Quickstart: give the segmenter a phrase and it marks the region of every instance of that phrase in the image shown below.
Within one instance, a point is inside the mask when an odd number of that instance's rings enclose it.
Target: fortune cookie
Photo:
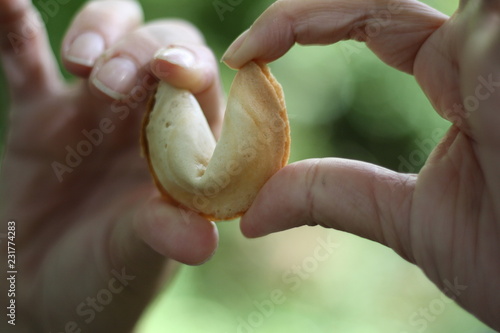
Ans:
[[[216,142],[201,108],[196,99],[189,91],[175,88],[164,82],[160,82],[155,95],[151,101],[144,119],[142,131],[142,143],[143,153],[148,162],[150,171],[158,188],[165,198],[181,207],[190,209],[212,220],[227,220],[240,216],[249,208],[259,191],[269,178],[287,164],[290,147],[290,133],[284,98],[281,86],[272,75],[266,65],[250,62],[238,71],[230,89],[220,139]]]

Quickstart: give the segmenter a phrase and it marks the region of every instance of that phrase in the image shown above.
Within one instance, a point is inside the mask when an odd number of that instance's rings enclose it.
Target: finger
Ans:
[[[84,77],[88,76],[97,58],[110,46],[122,37],[139,26],[143,19],[143,14],[140,6],[137,2],[128,0],[120,0],[98,1],[95,0],[87,3],[74,19],[62,43],[62,57],[63,63],[67,70],[76,75]]]
[[[170,45],[182,42],[196,44],[203,44],[202,38],[195,28],[188,24],[182,21],[168,20],[170,21],[161,21],[148,24],[125,36],[105,51],[102,57],[99,58],[94,67],[90,76],[90,81],[91,87],[96,93],[100,93],[114,99],[124,99],[131,94],[134,87],[141,84],[145,76],[151,73],[149,65],[155,53],[161,48]]]
[[[14,103],[26,101],[30,101],[40,95],[44,95],[60,87],[62,82],[60,76],[59,70],[48,41],[43,21],[38,13],[29,0],[0,0],[0,57]],[[25,98],[30,95],[30,99]]]
[[[498,148],[500,144],[500,134],[498,130],[500,123],[500,115],[497,110],[500,103],[500,33],[498,29],[500,22],[499,14],[500,8],[498,2],[483,1],[478,3],[471,2],[468,8],[471,22],[467,25],[468,30],[463,38],[464,42],[463,51],[460,64],[461,71],[460,80],[463,105],[465,109],[463,116],[470,125],[475,144],[475,150],[482,165],[482,172],[491,191],[496,197],[500,197],[500,174],[497,167],[500,162],[500,153]]]
[[[130,220],[131,223],[125,222],[120,224],[115,232],[117,236],[112,244],[116,244],[117,248],[122,249],[117,251],[122,257],[122,261],[143,263],[146,255],[153,258],[158,255],[191,265],[201,264],[209,259],[216,250],[218,243],[218,233],[214,223],[207,220],[192,212],[182,210],[167,203],[159,197],[154,197],[138,208],[132,216],[127,216],[126,221]]]
[[[405,258],[411,258],[411,251],[406,247],[408,243],[408,224],[413,190],[416,176],[401,174],[370,164],[354,161],[338,159],[317,159],[294,163],[282,169],[265,184],[250,208],[241,220],[241,230],[247,237],[258,237],[271,233],[304,225],[320,225],[352,233],[384,244],[392,248]]]
[[[360,1],[338,0],[315,0],[311,1],[283,0],[273,4],[260,16],[248,31],[238,38],[229,48],[222,59],[231,67],[239,68],[251,60],[270,62],[282,56],[296,43],[305,44],[330,44],[347,39],[363,41],[386,63],[405,72],[411,73],[415,56],[420,46],[432,32],[445,22],[446,16],[422,3],[417,1],[364,0]]]
[[[201,105],[202,105],[209,124],[216,135],[220,133],[224,100],[217,62],[213,52],[206,47],[199,45],[178,44],[178,45],[160,49],[155,55],[154,59],[151,64],[151,69],[154,75],[160,79],[176,87],[189,90],[194,94]]]
[[[213,55],[204,45],[203,38],[195,27],[183,21],[168,20],[151,23],[134,31],[126,36],[106,51],[104,56],[97,61],[90,76],[90,86],[95,92],[114,99],[124,99],[131,95],[134,90],[148,82],[149,90],[151,85],[148,79],[153,74],[172,84],[192,91],[197,97],[209,121],[213,125],[220,122],[222,99],[217,64]],[[151,63],[156,53],[158,58]],[[165,55],[165,47],[168,51]]]

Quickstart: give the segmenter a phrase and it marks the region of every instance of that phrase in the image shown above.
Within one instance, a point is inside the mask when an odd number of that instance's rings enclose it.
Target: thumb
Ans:
[[[319,225],[352,233],[378,242],[392,248],[406,259],[411,261],[411,253],[409,249],[409,221],[412,195],[416,180],[416,175],[400,174],[371,164],[355,161],[329,158],[303,161],[289,165],[281,170],[270,179],[262,189],[250,208],[241,220],[242,233],[248,237],[259,237],[270,233],[304,225]]]
[[[198,265],[208,260],[214,253],[218,244],[218,233],[215,224],[193,212],[175,206],[156,195],[132,209],[121,216],[112,233],[111,242],[111,247],[121,260],[130,264],[140,266],[145,265],[149,267],[151,263],[150,258],[166,257],[188,265]]]

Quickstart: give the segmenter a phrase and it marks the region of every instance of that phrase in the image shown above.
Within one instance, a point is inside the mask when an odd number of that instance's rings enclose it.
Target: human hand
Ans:
[[[9,220],[16,221],[16,241],[17,255],[16,332],[124,332],[130,332],[162,282],[172,273],[174,262],[165,257],[187,264],[198,264],[208,259],[217,247],[218,233],[213,223],[193,213],[187,213],[162,201],[149,175],[146,161],[140,157],[139,136],[144,109],[158,78],[193,92],[203,107],[214,132],[219,130],[223,102],[216,61],[197,29],[181,20],[165,20],[143,24],[141,7],[134,1],[93,1],[86,4],[73,21],[63,41],[62,57],[65,68],[80,78],[71,84],[63,81],[48,42],[44,28],[29,0],[0,0],[0,18],[1,58],[11,95],[9,131],[1,173],[1,221],[6,225]],[[7,290],[1,290],[2,305],[7,306]],[[164,49],[154,61],[155,52],[170,45],[177,47]],[[11,328],[3,318],[1,325]]]
[[[320,225],[353,233],[389,246],[404,258],[418,265],[437,286],[466,309],[493,328],[500,330],[500,293],[498,287],[500,276],[500,149],[500,115],[496,112],[500,104],[499,39],[499,5],[490,1],[461,1],[458,11],[450,18],[417,1],[363,1],[323,0],[307,1],[284,0],[277,2],[264,12],[251,28],[236,40],[226,53],[223,60],[236,69],[252,59],[271,62],[286,53],[295,44],[327,44],[349,39],[363,40],[379,58],[391,66],[414,76],[440,115],[452,122],[451,128],[433,152],[418,175],[397,173],[371,164],[341,159],[308,160],[288,165],[269,180],[241,221],[241,230],[250,238],[304,225]],[[458,297],[451,293],[450,287],[456,289]]]

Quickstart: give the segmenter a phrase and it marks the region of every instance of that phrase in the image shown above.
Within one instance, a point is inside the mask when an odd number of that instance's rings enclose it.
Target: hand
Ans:
[[[188,23],[177,20],[165,20],[143,24],[141,7],[134,1],[93,1],[86,4],[73,21],[63,42],[62,55],[64,67],[80,78],[71,84],[63,82],[43,28],[36,19],[36,11],[28,0],[0,0],[0,18],[1,58],[11,94],[10,126],[1,173],[0,186],[2,209],[0,216],[3,225],[11,220],[16,222],[16,268],[18,272],[16,283],[16,332],[129,332],[163,281],[173,272],[174,262],[164,257],[188,264],[198,264],[208,259],[217,247],[218,235],[213,223],[193,213],[187,213],[162,201],[148,173],[146,161],[140,157],[139,134],[145,106],[159,78],[179,87],[191,90],[199,100],[214,131],[219,129],[223,102],[215,58],[196,29]],[[7,292],[2,281],[2,306],[7,306]],[[4,317],[1,325],[8,326]]]
[[[394,1],[383,0],[371,1],[318,0],[308,1],[282,0],[272,5],[226,52],[224,59],[227,64],[236,68],[253,59],[269,62],[281,57],[296,42],[303,44],[326,44],[348,39],[364,41],[379,58],[391,66],[414,76],[440,115],[452,122],[451,128],[433,152],[418,175],[400,174],[371,164],[339,159],[310,160],[291,164],[280,171],[266,184],[241,222],[242,232],[251,238],[303,225],[320,225],[350,232],[389,246],[404,258],[418,265],[434,283],[466,309],[495,329],[500,330],[500,292],[498,288],[500,277],[500,145],[500,115],[497,111],[500,104],[499,42],[500,8],[495,1],[461,1],[459,10],[450,18],[419,2],[410,0]],[[450,293],[450,285],[458,289],[459,298]]]

